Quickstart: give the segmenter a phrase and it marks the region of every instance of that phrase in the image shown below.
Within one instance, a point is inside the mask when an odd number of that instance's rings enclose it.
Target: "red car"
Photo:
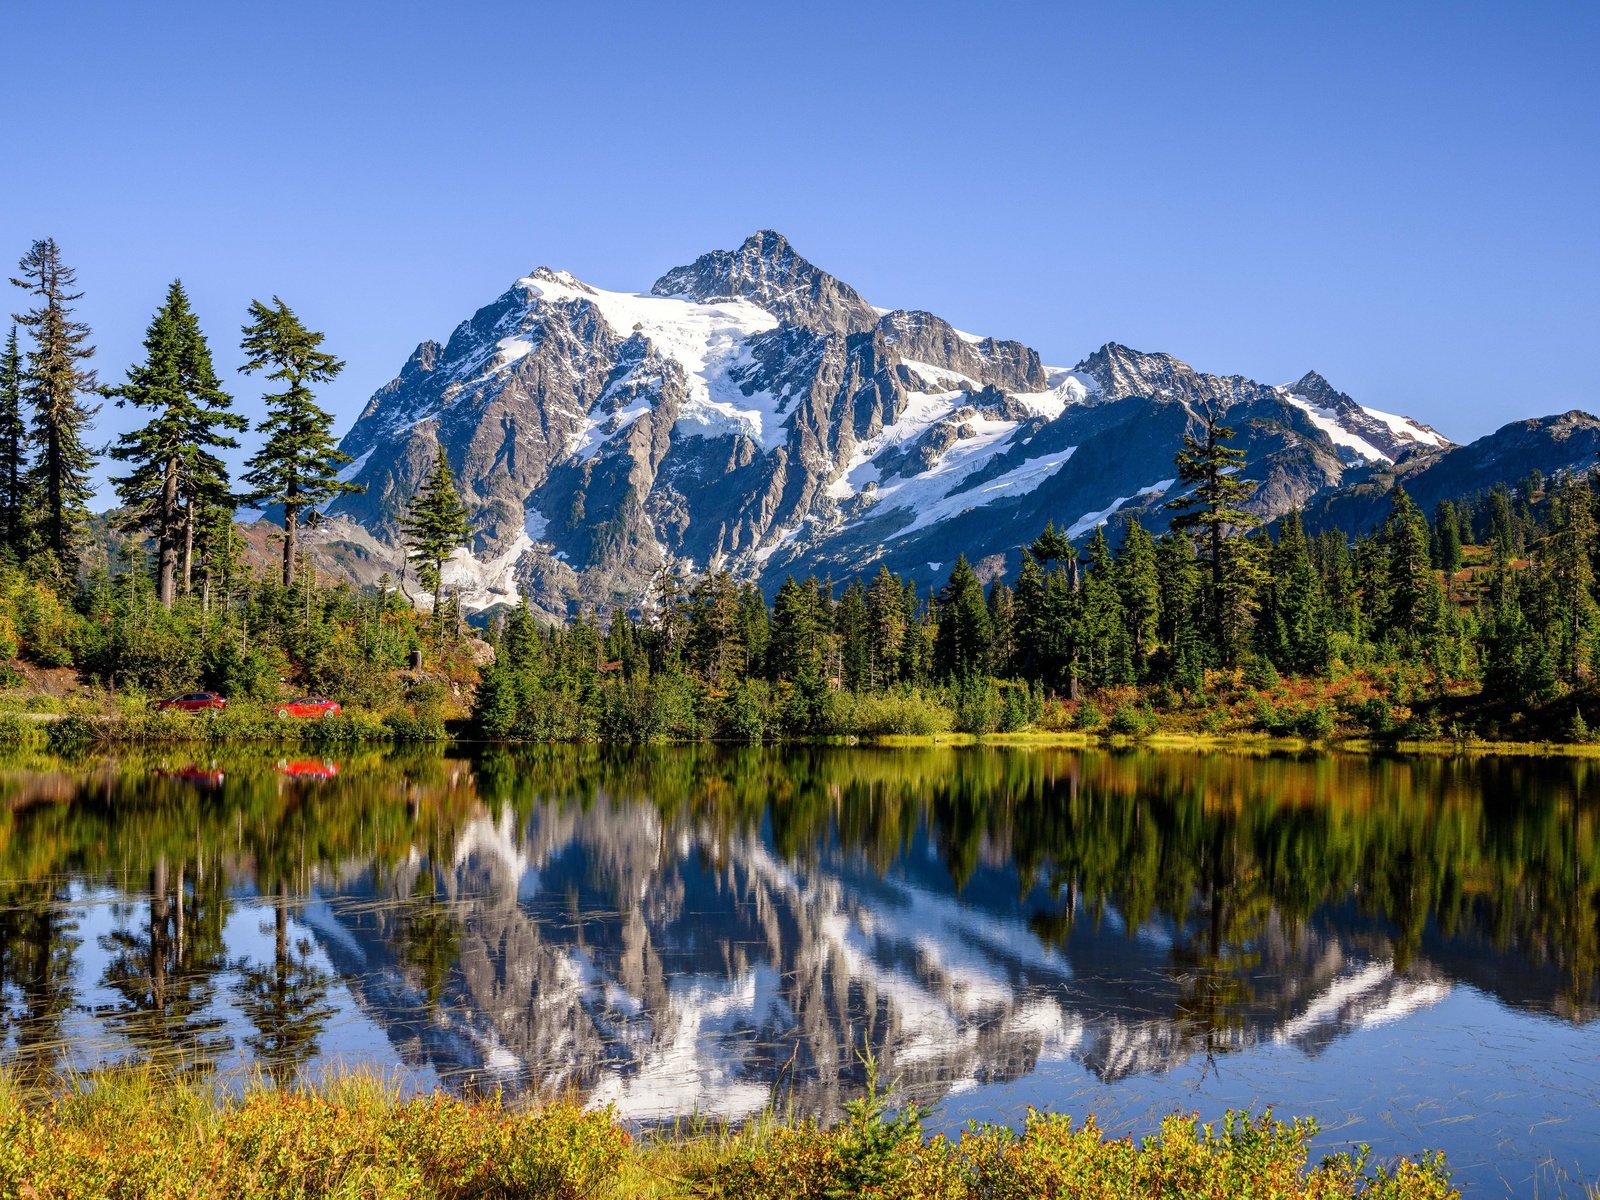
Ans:
[[[340,704],[324,697],[300,697],[281,704],[275,710],[278,718],[285,719],[290,717],[309,718],[326,718],[340,715],[342,710]]]
[[[195,714],[224,710],[227,706],[226,700],[213,692],[195,692],[157,701],[153,707],[158,711],[177,711]]]

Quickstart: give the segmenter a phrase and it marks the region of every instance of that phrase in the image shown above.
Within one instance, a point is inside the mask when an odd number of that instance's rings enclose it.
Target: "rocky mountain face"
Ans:
[[[1513,422],[1478,440],[1445,453],[1406,459],[1394,464],[1379,463],[1351,475],[1344,487],[1315,497],[1303,514],[1311,529],[1334,528],[1353,535],[1374,528],[1384,520],[1390,509],[1390,491],[1399,483],[1424,512],[1431,512],[1440,501],[1481,495],[1502,484],[1513,488],[1536,469],[1548,476],[1571,472],[1586,473],[1600,466],[1600,419],[1575,409],[1563,414]]]
[[[1356,480],[1452,457],[1451,443],[1426,425],[1361,406],[1313,372],[1287,386],[1198,372],[1175,358],[1108,343],[1071,368],[1048,366],[1024,344],[964,333],[930,312],[875,309],[852,287],[805,260],[782,235],[766,230],[664,274],[646,293],[609,292],[547,267],[532,271],[454,330],[446,343],[422,342],[394,379],[376,392],[341,445],[355,460],[345,474],[365,489],[334,502],[317,537],[323,562],[364,581],[398,569],[397,522],[442,444],[470,503],[477,538],[446,572],[472,610],[529,598],[544,613],[645,605],[660,573],[726,570],[774,589],[788,573],[847,578],[885,565],[925,582],[940,581],[959,552],[999,572],[1049,519],[1083,539],[1099,524],[1132,515],[1159,529],[1178,491],[1172,458],[1205,406],[1221,412],[1246,453],[1254,510],[1268,519]]]

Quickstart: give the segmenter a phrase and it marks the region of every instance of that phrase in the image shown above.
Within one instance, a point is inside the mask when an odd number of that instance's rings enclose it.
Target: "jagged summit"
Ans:
[[[763,308],[785,323],[822,331],[859,332],[872,329],[878,315],[854,288],[815,266],[796,251],[788,239],[776,231],[763,230],[751,235],[735,250],[714,250],[661,276],[650,289],[652,295],[708,302],[724,299],[744,299]]]

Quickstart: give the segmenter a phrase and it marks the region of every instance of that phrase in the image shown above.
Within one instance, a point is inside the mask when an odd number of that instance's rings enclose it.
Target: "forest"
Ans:
[[[244,370],[266,383],[254,427],[222,387],[210,345],[179,281],[173,281],[123,382],[103,384],[92,367],[92,331],[74,316],[76,279],[53,239],[33,243],[12,281],[27,298],[0,354],[0,659],[0,713],[74,717],[134,738],[192,736],[196,723],[150,716],[149,699],[196,686],[218,691],[240,707],[212,736],[260,736],[254,717],[292,690],[334,695],[353,711],[326,736],[622,742],[1009,734],[1587,743],[1598,631],[1595,476],[1530,477],[1420,511],[1397,485],[1383,526],[1361,537],[1307,529],[1296,512],[1264,525],[1247,507],[1253,488],[1223,412],[1198,409],[1175,461],[1180,490],[1163,533],[1115,516],[1079,546],[1049,524],[1010,571],[986,579],[960,556],[942,587],[925,592],[882,566],[862,578],[786,580],[770,595],[726,573],[662,573],[647,604],[544,624],[525,605],[467,616],[445,582],[444,564],[472,542],[470,519],[444,450],[401,522],[406,569],[367,590],[317,574],[303,539],[326,503],[352,487],[317,390],[340,375],[342,363],[279,297],[251,302],[239,337]],[[136,408],[145,421],[107,446],[118,507],[92,516],[93,422],[103,402]],[[270,562],[238,521],[242,507],[260,508],[277,528]],[[259,442],[236,480],[222,457],[252,433]]]

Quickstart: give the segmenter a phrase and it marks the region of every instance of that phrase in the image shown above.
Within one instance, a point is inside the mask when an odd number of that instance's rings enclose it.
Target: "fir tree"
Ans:
[[[469,545],[472,537],[468,508],[459,495],[444,447],[439,446],[435,466],[401,522],[400,531],[406,548],[407,560],[418,563],[418,574],[424,587],[432,591],[434,615],[442,614],[443,567],[456,550]]]
[[[1222,424],[1218,410],[1206,404],[1197,413],[1203,431],[1200,439],[1187,431],[1175,461],[1180,482],[1194,488],[1166,506],[1178,511],[1170,523],[1173,529],[1194,535],[1210,576],[1209,603],[1212,627],[1218,645],[1228,656],[1227,611],[1242,612],[1249,591],[1247,578],[1228,579],[1230,561],[1239,566],[1251,561],[1246,553],[1227,554],[1224,547],[1230,536],[1258,526],[1260,520],[1241,507],[1255,485],[1242,476],[1245,452],[1224,444],[1235,435],[1233,429]]]
[[[226,466],[212,451],[236,448],[239,442],[228,434],[248,428],[244,417],[230,411],[231,397],[223,390],[212,363],[210,351],[180,281],[174,281],[145,334],[146,361],[129,369],[127,383],[111,391],[120,406],[127,404],[154,414],[143,426],[123,434],[109,455],[134,467],[130,474],[112,479],[123,505],[130,510],[124,531],[145,530],[155,538],[157,549],[157,593],[160,604],[170,609],[176,596],[182,555],[186,577],[192,552],[194,513],[221,506],[228,489]]]
[[[250,501],[282,507],[284,538],[282,582],[286,588],[292,584],[298,555],[298,530],[302,513],[343,494],[359,491],[359,486],[339,480],[338,470],[353,460],[338,449],[330,433],[333,417],[316,405],[311,385],[332,381],[343,370],[344,362],[319,349],[325,335],[307,329],[290,308],[275,296],[270,306],[253,300],[249,311],[252,321],[243,328],[242,347],[248,356],[244,372],[267,371],[266,378],[283,384],[282,391],[265,393],[267,416],[256,428],[267,437],[264,445],[248,462],[244,480],[254,488]]]
[[[0,356],[0,544],[19,554],[23,548],[25,485],[27,473],[27,431],[23,413],[23,364],[19,348],[17,326],[12,324],[4,352]]]
[[[905,593],[901,583],[885,566],[880,565],[866,596],[870,639],[869,654],[869,686],[878,688],[890,686],[900,678],[902,657],[910,621],[907,611]]]
[[[1085,550],[1087,569],[1083,577],[1079,618],[1080,641],[1084,662],[1084,679],[1092,687],[1115,686],[1131,682],[1132,668],[1124,612],[1118,586],[1118,572],[1102,526],[1097,526]]]
[[[1577,686],[1583,675],[1593,630],[1600,615],[1593,596],[1595,577],[1591,555],[1597,533],[1592,493],[1588,487],[1569,477],[1560,489],[1554,515],[1556,527],[1549,539],[1548,566],[1555,588],[1557,628],[1552,630],[1556,638],[1560,670],[1568,682]]]
[[[1430,632],[1430,617],[1435,610],[1431,594],[1439,588],[1431,564],[1429,529],[1426,520],[1402,487],[1396,485],[1391,494],[1392,507],[1384,535],[1387,551],[1387,595],[1386,626],[1391,636],[1402,642],[1418,638]]]
[[[775,680],[795,680],[820,677],[823,665],[822,636],[824,625],[818,607],[816,590],[787,577],[774,598],[768,648],[769,672]]]
[[[1160,617],[1161,593],[1157,571],[1155,541],[1135,517],[1128,523],[1117,564],[1116,579],[1129,641],[1134,657],[1136,673],[1142,674],[1144,661],[1153,649]]]
[[[54,239],[36,240],[19,265],[20,275],[11,282],[37,298],[36,307],[13,318],[30,331],[33,341],[24,378],[24,398],[32,410],[32,440],[38,453],[29,475],[30,504],[37,510],[37,531],[43,549],[52,553],[63,568],[77,567],[92,488],[88,480],[94,457],[83,438],[100,406],[87,404],[83,397],[98,391],[96,373],[84,365],[94,354],[88,325],[72,319],[70,305],[83,295],[71,290],[77,282],[74,270],[64,264]]]
[[[992,627],[982,585],[964,554],[958,557],[946,584],[939,594],[938,624],[935,645],[935,666],[942,675],[959,677],[981,673],[987,669]]]

